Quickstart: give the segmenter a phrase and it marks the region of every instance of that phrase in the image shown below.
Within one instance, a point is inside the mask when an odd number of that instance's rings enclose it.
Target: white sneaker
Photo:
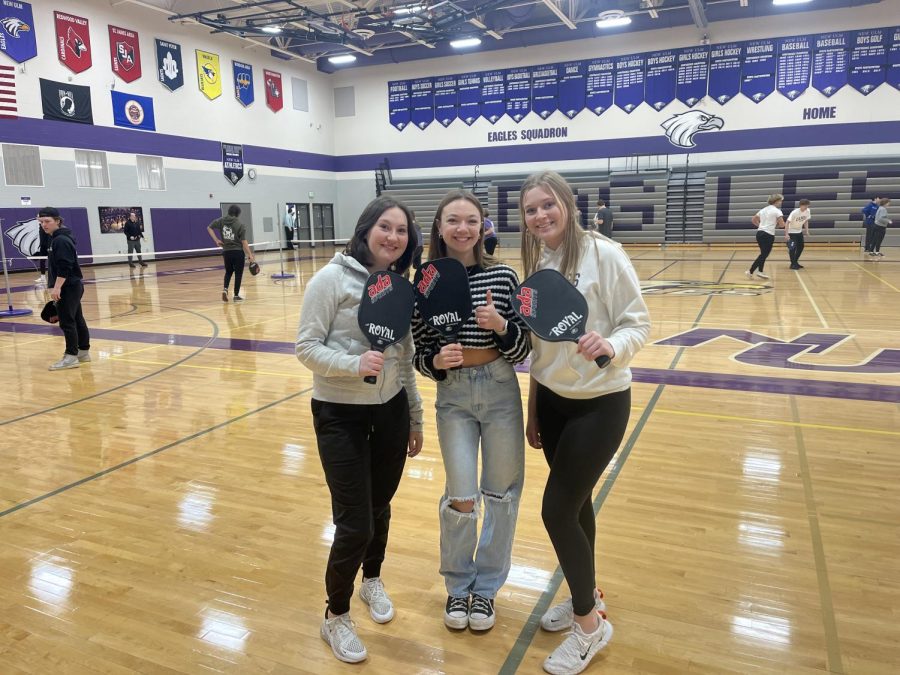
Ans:
[[[80,364],[77,356],[66,353],[62,359],[50,365],[48,370],[53,371],[65,369],[77,368]]]
[[[35,284],[38,285],[46,285],[46,275],[42,274],[35,280]]]
[[[745,276],[749,279],[753,279],[753,273],[748,270],[746,271],[745,272]]]
[[[380,577],[368,579],[364,578],[359,590],[359,597],[363,602],[369,606],[370,615],[376,623],[383,624],[391,621],[394,617],[394,608],[391,600],[384,590],[384,586]]]
[[[227,289],[223,289],[221,296],[223,302],[228,302],[228,291]]]
[[[469,597],[458,597],[448,596],[447,602],[445,607],[444,620],[445,626],[452,629],[464,629],[468,626],[469,616]]]
[[[246,298],[242,295],[236,294],[232,297],[235,302],[242,301]]]
[[[79,349],[76,359],[77,357],[78,362],[83,363],[92,361],[89,350],[85,350]]]
[[[545,671],[554,675],[575,675],[582,672],[589,664],[595,654],[608,644],[613,634],[612,624],[600,613],[599,625],[596,631],[588,634],[584,633],[578,624],[574,624],[572,628],[561,645],[544,660],[543,667]]]
[[[348,613],[329,618],[325,618],[321,626],[321,636],[331,647],[335,657],[341,661],[349,663],[357,663],[367,659],[367,650],[358,637],[355,626]]]
[[[756,271],[756,275],[758,278],[768,280],[770,277],[764,273],[760,271]]]
[[[570,628],[574,622],[574,611],[571,596],[564,601],[550,608],[541,618],[540,622],[543,629],[550,632],[557,632]],[[600,611],[605,611],[606,607],[603,598],[603,592],[599,589],[595,589],[594,593],[595,601],[595,610]]]

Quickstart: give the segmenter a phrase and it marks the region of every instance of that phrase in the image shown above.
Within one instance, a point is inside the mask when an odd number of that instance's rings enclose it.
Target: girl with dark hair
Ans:
[[[540,269],[556,269],[585,296],[589,308],[587,330],[576,346],[568,342],[552,343],[535,339],[530,371],[531,375],[526,436],[531,447],[542,448],[550,469],[543,496],[542,517],[572,595],[542,615],[541,627],[550,632],[572,628],[564,640],[542,664],[547,672],[567,675],[581,672],[612,637],[613,628],[603,613],[604,604],[595,579],[595,519],[591,497],[593,489],[621,443],[629,419],[631,375],[628,365],[648,336],[650,324],[637,275],[628,257],[619,245],[594,231],[584,231],[579,224],[574,196],[569,185],[557,173],[548,171],[530,176],[521,187],[522,257],[526,276]],[[612,360],[606,368],[600,369],[593,361],[603,354]]]
[[[353,663],[368,658],[349,613],[354,581],[361,566],[364,573],[359,595],[376,623],[386,623],[394,617],[394,608],[380,577],[385,554],[391,513],[390,503],[402,475],[406,457],[418,454],[422,445],[422,406],[412,365],[413,349],[411,336],[381,353],[371,349],[356,320],[365,282],[371,273],[390,269],[400,274],[407,273],[417,242],[410,228],[411,216],[404,204],[383,196],[367,205],[347,246],[309,280],[304,296],[296,347],[297,359],[313,372],[312,414],[320,457],[331,496],[335,532],[324,579],[329,600],[320,633],[339,660]],[[376,376],[375,386],[363,381],[365,376]]]
[[[473,194],[459,189],[448,193],[439,205],[431,230],[429,260],[450,256],[467,267],[474,312],[463,327],[456,343],[443,345],[439,335],[430,331],[417,310],[413,317],[413,334],[416,346],[415,368],[437,383],[437,428],[446,475],[446,488],[439,505],[441,571],[448,593],[443,622],[450,628],[486,630],[495,624],[494,599],[509,574],[512,546],[524,474],[524,447],[521,397],[514,365],[523,362],[530,350],[530,334],[511,309],[512,294],[519,282],[515,271],[506,265],[491,264],[482,252],[484,220],[481,204]],[[484,514],[480,537],[477,531],[480,503]],[[481,480],[477,479],[479,446],[482,454]]]

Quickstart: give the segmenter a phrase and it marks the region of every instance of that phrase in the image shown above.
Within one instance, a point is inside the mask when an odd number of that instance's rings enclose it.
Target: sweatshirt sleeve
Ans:
[[[316,374],[327,377],[343,376],[347,377],[358,376],[361,356],[350,355],[327,346],[326,341],[339,308],[341,283],[340,279],[341,271],[337,265],[328,265],[310,279],[303,297],[303,303],[295,349],[298,360],[310,370]]]
[[[408,398],[411,431],[422,431],[424,426],[423,419],[423,403],[417,388],[415,372],[413,365],[413,358],[415,349],[412,336],[408,334],[400,344],[402,351],[400,359],[400,377]]]
[[[625,368],[644,344],[650,332],[650,319],[648,310],[642,298],[640,285],[636,272],[624,252],[618,252],[624,258],[617,267],[617,276],[613,281],[607,309],[615,328],[607,339],[615,350],[615,356],[612,362],[616,367]]]
[[[54,267],[57,276],[66,279],[73,275],[77,263],[75,247],[67,236],[57,236],[52,242],[52,252]]]
[[[441,350],[440,338],[435,332],[429,329],[421,316],[417,307],[414,311],[412,322],[412,332],[415,348],[415,353],[413,361],[416,370],[434,381],[441,381],[446,379],[446,370],[438,369],[434,367],[434,358]]]

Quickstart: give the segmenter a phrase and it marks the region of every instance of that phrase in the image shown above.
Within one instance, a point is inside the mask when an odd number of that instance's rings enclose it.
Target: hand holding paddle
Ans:
[[[443,370],[448,370],[461,367],[463,363],[463,346],[459,343],[454,343],[443,346],[438,354],[434,358],[434,367]]]
[[[358,325],[371,344],[372,350],[366,352],[360,357],[359,374],[363,376],[366,383],[375,384],[384,364],[384,350],[403,339],[409,331],[415,302],[412,286],[402,276],[390,271],[372,273],[364,284],[358,312]]]

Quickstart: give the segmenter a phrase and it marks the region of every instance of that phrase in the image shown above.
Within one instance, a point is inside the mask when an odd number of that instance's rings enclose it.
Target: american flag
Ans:
[[[17,119],[17,111],[15,87],[15,67],[6,65],[0,65],[0,119]]]

